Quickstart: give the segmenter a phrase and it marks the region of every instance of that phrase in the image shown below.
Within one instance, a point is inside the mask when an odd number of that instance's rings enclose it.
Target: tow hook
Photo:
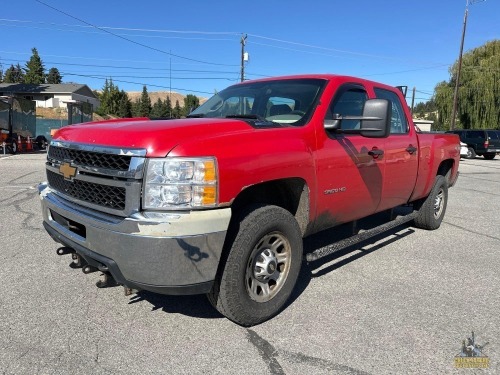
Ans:
[[[130,296],[130,295],[138,293],[139,290],[137,289],[135,289],[124,286],[124,295],[126,296]]]
[[[71,254],[75,253],[75,250],[73,248],[67,247],[61,247],[56,250],[57,255],[61,256],[64,255]]]
[[[95,267],[90,265],[86,265],[82,268],[82,272],[85,274],[88,274],[99,271],[97,270],[99,269]]]
[[[116,281],[111,274],[107,273],[103,273],[103,280],[98,280],[100,281],[96,282],[96,287],[101,288],[105,288],[117,286],[119,285]]]
[[[72,253],[71,255],[73,260],[73,262],[69,264],[70,267],[74,269],[85,267],[87,264],[87,263],[80,255],[76,253]]]

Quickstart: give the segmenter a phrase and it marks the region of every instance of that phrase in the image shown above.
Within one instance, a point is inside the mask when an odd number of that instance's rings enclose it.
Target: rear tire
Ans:
[[[414,225],[418,228],[429,230],[434,230],[439,228],[444,217],[447,205],[448,195],[448,184],[446,179],[444,176],[438,175],[435,180],[434,186],[428,196],[415,204],[415,205],[418,210],[418,215],[414,220]]]
[[[228,235],[229,240],[225,252],[226,256],[223,260],[212,290],[208,296],[210,302],[216,309],[229,319],[242,326],[252,326],[268,320],[279,313],[287,301],[292,292],[299,274],[302,261],[302,251],[303,243],[300,229],[296,220],[287,210],[277,206],[256,205],[248,208],[233,224]]]
[[[496,154],[497,153],[487,153],[482,156],[487,160],[491,160],[495,158]]]
[[[15,155],[18,151],[18,146],[16,141],[12,141],[8,147],[9,148],[9,152],[13,155]]]
[[[475,150],[471,147],[468,147],[467,157],[465,158],[470,159],[474,159],[476,156]]]

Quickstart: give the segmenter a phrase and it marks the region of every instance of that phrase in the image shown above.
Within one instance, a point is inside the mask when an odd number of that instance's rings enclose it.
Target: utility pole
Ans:
[[[246,43],[247,35],[245,34],[246,35],[242,35],[240,43],[241,43],[241,82],[243,82],[245,78],[244,77],[244,71],[245,55],[244,48]]]
[[[458,95],[462,62],[463,48],[465,36],[467,22],[468,12],[468,6],[475,3],[484,1],[486,0],[466,0],[466,7],[464,17],[460,48],[458,64],[457,74],[455,87],[453,105],[452,116],[450,127],[450,131],[455,129],[456,117],[458,105]]]
[[[170,108],[170,112],[169,117],[172,118],[172,78],[171,59],[171,51],[169,51],[170,58],[169,59],[169,94]]]
[[[415,95],[416,91],[416,87],[413,87],[412,95],[411,108],[411,113],[413,117],[414,105]]]

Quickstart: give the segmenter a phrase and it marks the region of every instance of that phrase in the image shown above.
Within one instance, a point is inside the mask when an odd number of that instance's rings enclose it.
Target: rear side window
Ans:
[[[392,134],[401,134],[408,133],[409,129],[408,122],[405,115],[402,104],[400,100],[398,95],[391,91],[379,88],[374,89],[377,98],[386,99],[390,101],[392,105],[391,133]]]
[[[488,134],[489,139],[493,140],[497,140],[500,139],[500,131],[487,131],[487,136]]]
[[[468,131],[467,134],[467,138],[476,138],[485,139],[485,132],[483,131]]]

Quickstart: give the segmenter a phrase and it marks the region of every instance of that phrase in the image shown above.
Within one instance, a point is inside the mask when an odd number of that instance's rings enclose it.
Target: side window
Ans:
[[[390,101],[392,105],[391,133],[392,134],[401,134],[408,133],[409,129],[407,118],[406,118],[403,107],[398,95],[391,91],[378,88],[374,89],[377,98],[386,99]]]
[[[363,108],[368,97],[365,91],[360,88],[351,88],[345,90],[335,97],[329,108],[326,119],[333,119],[333,114],[344,116],[362,116]],[[360,129],[360,120],[342,120],[342,129]]]
[[[468,137],[471,138],[481,139],[485,139],[485,136],[484,131],[469,131],[468,133]]]

